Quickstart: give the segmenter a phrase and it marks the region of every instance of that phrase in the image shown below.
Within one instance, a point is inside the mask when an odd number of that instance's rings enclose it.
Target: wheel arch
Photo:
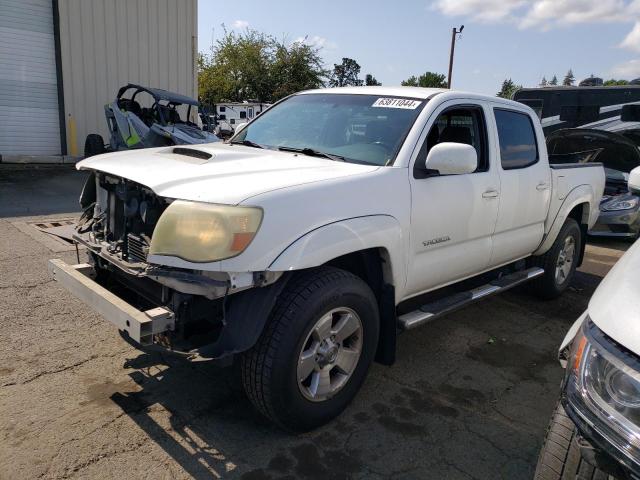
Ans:
[[[307,269],[327,265],[343,269],[357,276],[367,283],[376,297],[380,314],[380,333],[376,361],[390,366],[395,360],[396,340],[397,333],[395,309],[396,301],[396,289],[403,286],[405,275],[402,230],[396,218],[386,215],[376,215],[345,220],[326,225],[307,233],[288,246],[269,266],[270,271],[286,271]]]
[[[533,254],[535,256],[545,254],[552,246],[560,230],[564,224],[567,218],[574,218],[580,227],[583,238],[579,260],[579,265],[581,264],[584,254],[584,250],[586,242],[586,234],[590,225],[595,221],[594,216],[598,213],[593,211],[591,205],[595,200],[593,189],[590,185],[581,185],[574,188],[566,197],[559,207],[556,215],[539,247]]]

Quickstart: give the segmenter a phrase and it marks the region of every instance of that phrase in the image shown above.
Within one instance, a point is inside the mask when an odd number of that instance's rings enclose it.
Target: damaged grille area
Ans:
[[[84,189],[92,188],[95,193],[87,196],[93,197],[94,201],[83,206],[85,213],[78,230],[81,235],[88,235],[87,242],[100,248],[114,259],[138,268],[142,267],[146,263],[152,236],[156,223],[169,203],[146,187],[137,183],[103,174],[97,174],[92,183],[88,182]]]
[[[149,249],[149,244],[141,237],[130,232],[127,236],[127,260],[134,262],[146,263]]]

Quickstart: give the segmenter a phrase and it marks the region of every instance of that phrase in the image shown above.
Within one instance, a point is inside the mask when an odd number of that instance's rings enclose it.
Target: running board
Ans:
[[[420,326],[439,317],[484,298],[507,290],[541,275],[545,272],[542,268],[534,267],[501,277],[489,283],[468,291],[460,292],[424,305],[413,311],[405,314],[398,317],[398,323],[400,328],[404,330],[409,330]]]

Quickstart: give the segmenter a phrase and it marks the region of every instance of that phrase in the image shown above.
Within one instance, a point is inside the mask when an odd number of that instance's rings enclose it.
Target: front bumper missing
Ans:
[[[48,261],[48,268],[54,279],[75,296],[101,315],[120,330],[127,333],[131,339],[142,345],[151,345],[155,334],[173,330],[175,325],[175,314],[167,308],[159,307],[144,311],[139,310],[100,285],[90,277],[95,274],[92,265],[86,264],[70,265],[59,259],[53,259]]]

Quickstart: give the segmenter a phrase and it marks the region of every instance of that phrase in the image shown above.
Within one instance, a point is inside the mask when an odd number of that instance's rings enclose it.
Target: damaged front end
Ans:
[[[88,264],[69,266],[58,260],[51,260],[50,268],[56,280],[118,327],[125,337],[141,345],[156,345],[192,359],[206,359],[219,358],[251,348],[259,336],[276,297],[286,282],[281,273],[267,272],[223,272],[173,267],[156,262],[174,248],[178,257],[202,255],[211,246],[229,250],[229,255],[239,254],[249,244],[259,225],[254,226],[252,235],[244,231],[251,222],[238,222],[234,216],[229,218],[240,226],[209,232],[198,231],[198,215],[210,223],[222,220],[213,214],[209,219],[207,209],[191,216],[188,203],[160,197],[147,187],[128,180],[99,172],[92,172],[79,199],[83,212],[73,239],[87,249]],[[180,239],[195,237],[200,243],[191,247]]]

